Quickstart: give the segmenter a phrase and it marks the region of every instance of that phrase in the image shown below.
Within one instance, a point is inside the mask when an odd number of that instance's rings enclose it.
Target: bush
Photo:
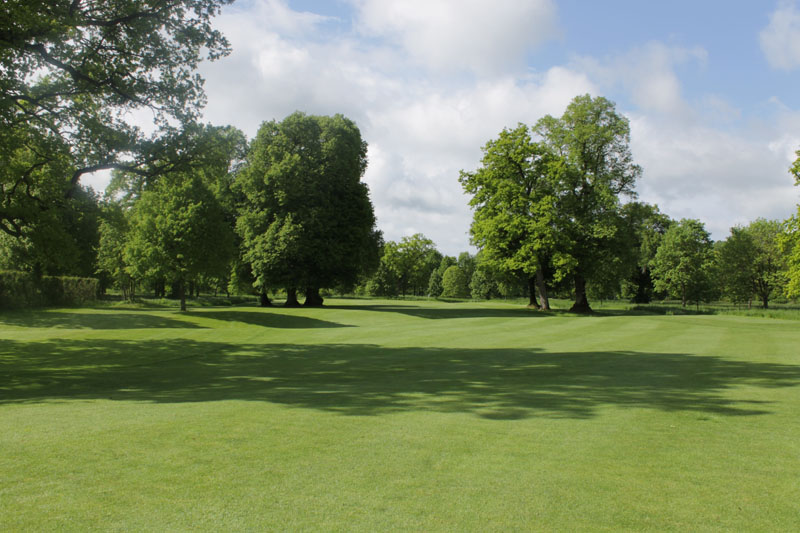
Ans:
[[[0,308],[81,305],[96,299],[99,286],[99,280],[95,278],[65,277],[44,276],[38,279],[32,274],[24,272],[10,271],[0,271]]]

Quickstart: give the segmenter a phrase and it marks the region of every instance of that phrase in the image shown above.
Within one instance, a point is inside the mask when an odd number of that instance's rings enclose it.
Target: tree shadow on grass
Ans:
[[[252,310],[245,310],[237,309],[235,310],[191,310],[187,314],[191,316],[231,322],[236,322],[263,327],[289,329],[337,328],[353,326],[308,317],[282,313],[272,309]]]
[[[649,408],[667,411],[691,411],[728,416],[757,415],[769,412],[766,402],[732,398],[726,392],[740,386],[767,388],[800,386],[800,366],[746,362],[709,356],[621,351],[552,353],[529,349],[470,349],[386,348],[373,345],[241,345],[177,339],[139,342],[95,339],[63,340],[35,343],[0,340],[0,404],[71,400],[102,399],[166,403],[232,400],[259,401],[354,415],[373,415],[404,411],[466,412],[490,419],[542,417],[591,418],[604,406]]]
[[[75,329],[93,329],[97,330],[116,329],[178,328],[183,329],[196,329],[205,327],[176,318],[154,315],[149,311],[138,312],[134,311],[92,312],[67,312],[43,310],[34,311],[0,314],[0,325],[42,328]]]
[[[331,309],[372,311],[396,313],[427,319],[489,318],[528,318],[553,316],[554,312],[538,311],[524,307],[490,308],[460,306],[456,303],[446,307],[402,304],[394,305],[364,305],[344,306],[326,305],[325,308]]]

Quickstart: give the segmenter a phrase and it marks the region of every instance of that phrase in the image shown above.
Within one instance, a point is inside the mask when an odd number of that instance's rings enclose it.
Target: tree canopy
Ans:
[[[141,173],[166,172],[175,162],[165,167],[152,166],[154,159],[164,159],[165,138],[174,137],[179,126],[195,120],[204,101],[201,78],[195,69],[203,57],[215,59],[228,53],[228,43],[220,33],[210,27],[210,20],[228,0],[119,0],[112,2],[61,0],[6,0],[0,8],[0,157],[5,163],[0,170],[0,231],[21,238],[35,222],[74,193],[82,175],[103,169],[122,168]],[[150,137],[127,121],[127,115],[134,110],[150,110],[157,129]]]
[[[711,276],[714,263],[712,241],[702,222],[694,219],[682,219],[667,230],[654,258],[652,268],[656,289],[665,291],[680,298],[684,307],[690,301],[699,302],[707,299],[712,286]]]
[[[260,288],[283,287],[291,291],[305,288],[307,305],[321,305],[320,289],[342,284],[353,285],[361,273],[377,266],[380,234],[375,227],[375,218],[367,187],[361,180],[367,164],[366,146],[355,123],[342,116],[312,116],[297,112],[280,122],[272,121],[263,124],[251,145],[246,162],[235,184],[244,198],[236,228],[242,239],[243,257],[252,267],[256,283]]]

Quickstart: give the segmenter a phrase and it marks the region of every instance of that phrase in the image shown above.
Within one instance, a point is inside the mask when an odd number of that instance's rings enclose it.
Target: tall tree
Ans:
[[[555,223],[556,213],[556,197],[552,179],[552,169],[555,159],[544,143],[533,142],[528,126],[519,124],[514,130],[502,130],[497,139],[491,140],[483,147],[482,166],[474,172],[461,171],[460,181],[466,192],[472,194],[470,204],[475,210],[471,227],[472,242],[481,250],[483,260],[494,269],[511,274],[521,274],[531,280],[531,306],[539,307],[533,287],[538,286],[542,307],[550,309],[543,274],[545,265],[557,249],[558,232]]]
[[[361,180],[367,164],[366,146],[355,123],[342,116],[312,116],[297,112],[280,121],[265,122],[251,144],[246,163],[235,184],[245,199],[237,223],[246,261],[251,264],[258,288],[286,287],[290,304],[297,289],[306,289],[306,305],[322,305],[319,289],[354,284],[360,274],[377,266],[381,236],[375,225],[375,218],[367,187]]]
[[[689,301],[699,302],[708,298],[711,290],[714,261],[713,244],[709,234],[700,221],[692,219],[682,219],[667,230],[654,258],[652,268],[656,289],[665,291],[680,298],[684,308]]]
[[[618,268],[615,264],[626,245],[620,219],[620,199],[622,195],[634,197],[633,186],[642,169],[634,164],[630,148],[630,130],[628,120],[616,112],[614,104],[605,98],[584,95],[574,98],[561,117],[545,116],[537,122],[536,130],[552,153],[558,158],[559,164],[551,167],[552,180],[556,185],[558,219],[561,256],[554,264],[557,276],[572,275],[575,287],[575,301],[570,311],[581,312],[591,311],[586,292],[586,283],[593,278],[605,279]]]
[[[5,0],[0,8],[0,160],[5,162],[0,168],[0,231],[22,238],[29,228],[72,194],[84,174],[103,169],[124,168],[137,172],[160,150],[162,137],[175,131],[176,125],[194,121],[204,101],[201,78],[194,71],[203,57],[215,59],[228,53],[228,44],[222,35],[210,27],[210,20],[228,0],[118,0],[111,2],[64,0]],[[153,113],[158,130],[149,138],[126,120],[131,110],[147,109]],[[168,166],[148,170],[164,172]]]

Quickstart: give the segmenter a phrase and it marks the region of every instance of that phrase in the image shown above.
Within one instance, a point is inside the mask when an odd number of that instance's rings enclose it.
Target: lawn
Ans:
[[[100,308],[0,313],[0,531],[450,530],[455,531],[562,530],[797,531],[800,527],[800,322],[726,315],[655,315],[617,310],[590,316],[537,312],[500,303],[328,300],[322,309],[203,307],[182,314],[174,309]]]

